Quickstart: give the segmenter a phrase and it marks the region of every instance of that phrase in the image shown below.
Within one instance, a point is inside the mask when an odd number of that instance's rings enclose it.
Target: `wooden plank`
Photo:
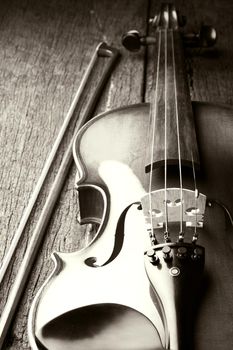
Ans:
[[[12,0],[4,4],[0,3],[0,95],[1,103],[0,126],[0,143],[1,147],[0,168],[1,183],[0,190],[0,228],[1,236],[0,259],[2,259],[16,229],[63,119],[67,111],[96,44],[102,40],[120,47],[120,37],[126,30],[136,29],[145,34],[146,28],[147,4],[142,0],[91,1],[87,0],[78,2],[60,0],[48,2],[44,0],[28,1]],[[176,5],[188,19],[187,28],[197,30],[201,22],[216,26],[219,34],[219,39],[216,48],[201,53],[197,51],[192,60],[194,86],[193,99],[227,103],[233,103],[233,70],[231,36],[233,25],[232,21],[233,5],[227,0],[202,1],[196,0],[192,3],[182,0],[178,0]],[[88,238],[77,223],[76,195],[73,189],[75,171],[73,167],[50,224],[46,238],[14,323],[6,345],[6,349],[29,349],[26,327],[28,310],[36,292],[53,267],[50,258],[51,251],[74,251],[84,245]],[[124,51],[124,55],[107,88],[98,111],[109,109],[141,101],[143,97],[144,50],[135,55]],[[33,229],[69,138],[72,132],[73,126],[71,126],[64,144],[52,170],[43,192],[39,199],[37,208],[28,226],[11,268],[1,289],[1,307],[3,307]],[[149,70],[146,89],[146,99],[150,101],[150,74]],[[154,7],[158,7],[159,2],[152,2]],[[150,15],[155,12],[151,7]]]

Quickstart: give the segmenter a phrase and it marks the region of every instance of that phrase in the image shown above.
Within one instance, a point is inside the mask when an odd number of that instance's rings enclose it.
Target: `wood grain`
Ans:
[[[58,131],[94,49],[98,42],[104,40],[119,46],[121,33],[133,22],[141,29],[146,12],[141,1],[136,8],[132,1],[123,1],[94,3],[90,1],[83,2],[63,1],[53,1],[48,4],[46,1],[24,2],[12,1],[2,7],[1,15],[2,19],[0,28],[1,36],[1,103],[2,107],[1,122],[1,146],[2,154],[0,167],[1,177],[1,258],[9,245],[12,237]],[[57,207],[44,245],[27,290],[21,304],[11,335],[9,336],[7,348],[17,349],[28,348],[26,327],[28,308],[36,290],[51,270],[52,264],[50,257],[52,251],[68,251],[77,249],[84,244],[77,221],[78,208],[76,195],[73,188],[75,169],[73,168]],[[122,104],[132,103],[141,99],[143,71],[143,62],[139,56],[132,60],[128,54],[128,59],[124,60],[119,68],[120,75],[115,73],[98,109],[101,110]],[[2,302],[3,306],[34,226],[40,212],[50,185],[72,132],[73,126],[70,127],[66,141],[62,147],[43,192],[39,199],[37,208],[26,231],[12,266],[1,289]],[[101,71],[101,65],[96,74],[97,78]],[[125,16],[125,5],[129,12]],[[121,19],[115,16],[116,12]]]
[[[147,32],[147,21],[148,12],[153,15],[158,2],[153,2],[149,11],[147,2],[140,0],[91,1],[53,0],[49,2],[42,0],[11,0],[0,4],[0,87],[1,112],[0,117],[0,145],[1,149],[0,166],[1,183],[0,188],[0,233],[1,237],[0,258],[1,260],[9,245],[49,152],[90,58],[94,47],[98,42],[104,40],[120,48],[120,36],[127,30],[135,28],[143,33]],[[194,87],[192,93],[193,99],[233,104],[233,64],[232,57],[233,5],[227,0],[202,1],[196,0],[191,3],[183,0],[177,0],[177,6],[188,18],[188,28],[198,30],[200,23],[213,24],[217,28],[219,37],[216,48],[202,52],[196,51],[192,61]],[[73,189],[75,171],[73,167],[48,228],[47,236],[43,245],[26,290],[7,341],[6,349],[29,349],[26,327],[28,311],[32,298],[53,267],[50,257],[52,251],[74,251],[87,243],[88,237],[77,222],[78,211],[76,194]],[[146,92],[145,99],[149,101],[151,94],[151,65],[144,60],[144,50],[137,54],[130,54],[122,50],[123,56],[100,102],[98,112],[124,105],[142,101]],[[39,214],[73,129],[73,124],[70,129],[39,200],[11,267],[1,288],[1,307],[3,307]],[[143,79],[147,65],[147,81],[144,87]],[[96,76],[101,72],[101,66]]]

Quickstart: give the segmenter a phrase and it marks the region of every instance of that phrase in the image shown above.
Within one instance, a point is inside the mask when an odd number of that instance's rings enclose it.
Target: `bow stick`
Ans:
[[[7,270],[17,247],[19,241],[21,237],[33,208],[44,183],[47,175],[55,158],[55,157],[63,139],[65,133],[70,123],[76,107],[84,90],[84,89],[92,71],[101,48],[105,44],[100,43],[95,50],[91,60],[88,66],[76,93],[73,101],[65,118],[54,144],[48,157],[46,161],[43,169],[36,185],[26,208],[14,236],[8,251],[4,258],[3,262],[0,269],[0,284],[1,284]]]
[[[96,48],[72,103],[48,158],[46,162],[31,198],[25,211],[2,266],[0,270],[0,284],[2,280],[14,254],[27,222],[45,180],[47,174],[56,155],[58,149],[76,108],[88,80],[98,57],[109,57],[109,61],[92,96],[88,102],[82,117],[77,122],[74,135],[90,117],[94,110],[103,89],[119,56],[118,50],[109,46],[105,43],[100,43]],[[0,321],[0,349],[2,349],[3,344],[16,309],[25,286],[40,245],[55,205],[61,191],[69,170],[72,163],[72,153],[73,137],[66,151],[42,211],[28,246],[16,277],[1,316]]]

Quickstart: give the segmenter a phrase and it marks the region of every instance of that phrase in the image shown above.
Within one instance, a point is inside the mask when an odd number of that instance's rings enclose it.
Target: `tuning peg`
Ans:
[[[139,32],[135,30],[131,30],[123,35],[122,39],[122,43],[123,45],[127,50],[135,52],[135,51],[139,51],[140,47],[143,45],[150,45],[155,43],[155,38],[153,37],[144,36],[140,36]]]
[[[202,25],[199,33],[193,33],[184,35],[184,42],[186,46],[195,48],[196,47],[205,48],[213,46],[216,42],[217,38],[217,33],[214,27],[206,25]]]
[[[209,47],[213,46],[216,42],[217,38],[217,33],[214,27],[205,25],[202,25],[199,36],[200,37],[200,41],[201,47]]]

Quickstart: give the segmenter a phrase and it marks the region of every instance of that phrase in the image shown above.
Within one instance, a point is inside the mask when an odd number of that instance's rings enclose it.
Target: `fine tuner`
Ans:
[[[214,46],[216,42],[217,38],[217,34],[215,28],[211,26],[207,25],[202,25],[199,33],[191,33],[183,35],[184,45],[191,48],[206,48]],[[122,43],[125,48],[130,51],[135,52],[140,50],[141,46],[145,46],[155,44],[156,40],[155,37],[149,36],[143,36],[136,30],[131,30],[123,35],[122,39]]]

